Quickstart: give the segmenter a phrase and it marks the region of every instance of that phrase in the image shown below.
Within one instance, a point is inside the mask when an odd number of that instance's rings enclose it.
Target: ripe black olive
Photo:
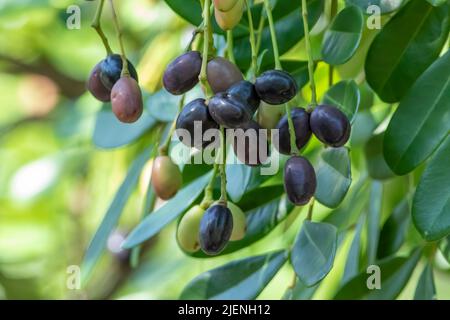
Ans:
[[[200,149],[209,145],[212,141],[205,140],[203,136],[208,129],[217,129],[219,128],[218,124],[214,121],[209,112],[204,99],[196,99],[187,104],[182,110],[177,118],[176,127],[177,134],[181,142],[189,147],[195,147]],[[184,135],[189,132],[190,138]],[[182,131],[187,129],[187,132]]]
[[[288,73],[284,71],[278,70],[271,70],[265,72],[259,76],[256,80],[255,84],[256,90],[260,98],[265,102],[270,104],[275,105],[283,104],[289,101],[295,97],[298,91],[298,86],[294,78]]]
[[[251,120],[238,129],[231,129],[227,130],[227,139],[232,133],[232,143],[234,152],[237,158],[243,163],[250,166],[258,166],[266,162],[269,156],[269,147],[268,143],[267,130],[261,128],[261,126],[255,121]]]
[[[315,108],[311,114],[310,119],[310,127],[315,136],[322,142],[333,147],[341,147],[347,142],[350,136],[351,128],[350,122],[345,114],[336,107],[327,105],[320,105]]]
[[[297,93],[298,89],[297,83],[293,77],[288,73],[284,71],[278,70],[269,70],[260,75],[256,80],[255,85],[256,91],[261,99],[265,102],[276,105],[285,103],[293,99]]]
[[[87,88],[92,95],[97,99],[100,101],[105,102],[109,102],[111,99],[111,90],[110,90],[104,86],[100,79],[100,63],[98,63],[92,70],[87,83]]]
[[[201,71],[202,57],[198,51],[190,51],[178,57],[167,66],[163,76],[163,84],[166,90],[174,95],[181,95],[192,89],[199,81],[199,76]]]
[[[214,93],[224,92],[230,88],[233,85],[243,80],[242,74],[238,67],[229,61],[221,57],[217,57],[208,62],[207,67],[207,76],[208,82],[211,88]]]
[[[115,83],[120,79],[122,70],[122,57],[117,54],[110,55],[100,63],[101,72],[100,73],[100,78],[103,84],[106,88],[111,90]],[[135,79],[138,83],[138,78],[137,73],[134,67],[131,62],[127,60],[128,62],[128,69],[131,77]]]
[[[143,106],[142,95],[138,84],[135,79],[125,76],[119,79],[115,84],[111,92],[111,98],[112,110],[118,119],[122,122],[126,123],[130,123],[134,122],[138,120],[142,114],[143,110]]]
[[[231,211],[227,207],[220,205],[214,205],[205,212],[200,223],[200,227],[199,236],[201,249],[208,255],[215,255],[220,253],[225,247],[229,241],[233,230],[233,219]]]
[[[256,91],[255,86],[251,82],[243,80],[235,84],[228,89],[227,93],[231,96],[238,98],[244,102],[251,107],[252,113],[255,113],[259,106],[261,101]]]
[[[305,146],[309,140],[312,134],[310,127],[309,120],[309,114],[302,108],[295,108],[291,110],[291,115],[293,123],[295,129],[296,139],[296,145],[299,150]],[[291,153],[290,137],[288,119],[286,114],[280,121],[277,127],[279,131],[279,137],[278,146],[275,142],[275,146],[279,152],[286,155],[290,155]]]
[[[211,115],[214,120],[219,124],[224,126],[228,128],[237,128],[242,126],[249,121],[250,121],[253,115],[252,108],[244,102],[237,98],[226,93],[219,93],[209,100],[208,104],[208,108]]]
[[[289,200],[294,204],[299,206],[307,204],[314,195],[316,190],[317,183],[314,169],[310,162],[305,158],[298,156],[291,157],[286,163],[284,171],[284,186]]]

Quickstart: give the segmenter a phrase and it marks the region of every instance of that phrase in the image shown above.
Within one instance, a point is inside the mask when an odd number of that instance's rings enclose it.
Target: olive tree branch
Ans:
[[[123,41],[123,35],[116,12],[114,5],[113,0],[109,0],[112,12],[113,19],[120,47],[122,60],[122,69],[121,76],[129,76],[128,64],[127,60],[124,46]]]
[[[110,46],[107,38],[102,29],[100,21],[104,5],[104,0],[99,0],[99,1],[95,15],[90,27],[94,28],[100,37],[107,52],[107,56],[112,54],[112,50]]]
[[[304,29],[305,45],[307,53],[308,59],[308,70],[310,81],[311,95],[312,93],[311,102],[311,106],[313,107],[317,106],[317,98],[316,87],[314,77],[314,64],[311,45],[310,40],[310,34],[308,22],[308,13],[306,0],[302,0],[302,14]]]

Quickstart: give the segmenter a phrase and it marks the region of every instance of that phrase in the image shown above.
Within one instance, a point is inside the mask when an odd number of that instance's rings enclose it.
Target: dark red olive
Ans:
[[[317,184],[315,171],[311,163],[306,158],[298,156],[292,157],[286,162],[284,172],[284,186],[289,200],[294,204],[299,206],[307,204],[314,195],[315,193]]]
[[[110,55],[100,63],[101,72],[100,73],[100,78],[103,84],[106,88],[111,90],[115,83],[121,78],[122,66],[122,57],[117,54]],[[127,60],[128,62],[128,69],[131,77],[135,79],[138,83],[138,76],[136,71],[134,67],[131,62]]]
[[[190,51],[178,57],[167,66],[163,76],[163,84],[166,90],[174,95],[180,95],[185,93],[192,89],[199,81],[199,76],[201,71],[202,57],[198,51]]]
[[[286,103],[295,97],[298,91],[298,86],[294,78],[288,73],[284,71],[278,70],[271,70],[265,72],[259,76],[256,80],[255,85],[256,90],[260,98],[265,102],[273,105],[277,105]]]
[[[252,113],[255,113],[259,106],[261,101],[256,91],[255,86],[251,82],[243,80],[235,84],[228,89],[227,92],[229,95],[237,98],[245,102],[251,109]]]
[[[238,128],[250,121],[253,116],[252,108],[244,102],[237,98],[226,93],[219,93],[209,100],[208,104],[208,108],[210,113],[212,117],[217,123],[226,127],[227,128]]]
[[[295,131],[296,137],[296,145],[299,150],[305,146],[309,140],[312,134],[309,123],[309,114],[302,108],[295,108],[291,110],[291,115]],[[279,130],[279,138],[278,144],[276,143],[274,144],[279,152],[286,155],[290,155],[291,153],[290,137],[288,119],[286,115],[278,123],[277,129]]]
[[[214,205],[205,212],[200,223],[199,239],[201,248],[203,252],[209,255],[217,255],[225,248],[229,241],[233,230],[233,219],[231,211],[227,207],[220,205]]]
[[[267,131],[266,129],[262,129],[260,125],[255,121],[251,120],[240,128],[227,130],[227,138],[232,141],[234,153],[239,160],[243,163],[250,166],[258,166],[266,162],[269,156],[269,149]]]
[[[204,135],[205,132],[210,129],[217,129],[219,128],[218,124],[214,121],[209,112],[204,99],[196,99],[187,104],[182,110],[177,118],[176,127],[176,131],[179,138],[182,143],[190,147],[195,147],[200,149],[215,141],[209,141],[205,140]]]
[[[350,136],[351,128],[350,122],[345,114],[336,107],[328,105],[320,105],[314,109],[310,116],[310,127],[315,136],[322,142],[333,147],[341,147],[347,142]]]
[[[98,63],[92,70],[87,83],[87,88],[92,95],[97,99],[100,101],[105,102],[109,102],[111,98],[111,91],[102,84],[100,77],[100,63]]]
[[[207,76],[208,82],[211,88],[214,93],[224,92],[228,90],[231,86],[243,80],[242,74],[238,67],[229,61],[221,57],[217,57],[208,62],[207,69]]]
[[[135,79],[125,76],[119,79],[114,86],[111,92],[111,96],[112,110],[116,116],[121,122],[130,123],[134,122],[138,120],[142,114],[143,110],[143,106],[142,95],[138,84]]]

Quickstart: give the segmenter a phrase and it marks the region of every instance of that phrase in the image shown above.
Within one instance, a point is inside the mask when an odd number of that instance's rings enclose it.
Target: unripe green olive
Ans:
[[[239,1],[237,0],[213,0],[214,2],[214,7],[218,10],[224,12],[230,11],[236,4]]]
[[[177,232],[177,241],[180,247],[185,251],[190,253],[198,251],[200,249],[199,234],[200,222],[202,218],[205,211],[203,208],[197,205],[187,211],[181,219],[178,225]]]
[[[232,232],[230,237],[230,241],[237,241],[243,239],[245,236],[247,228],[246,220],[246,216],[242,209],[235,204],[231,202],[228,201],[227,204],[228,209],[231,211],[233,219],[233,227]],[[216,202],[212,205],[216,205],[220,203],[219,202]]]
[[[221,29],[225,30],[225,31],[233,29],[236,25],[238,25],[243,15],[244,9],[244,0],[238,0],[234,6],[229,11],[225,12],[223,12],[215,8],[215,16],[217,24],[219,25]]]
[[[158,197],[164,200],[167,200],[173,197],[178,191],[182,184],[182,176],[180,171],[177,165],[173,162],[169,156],[159,156],[155,158],[153,164],[151,181],[155,192]]]

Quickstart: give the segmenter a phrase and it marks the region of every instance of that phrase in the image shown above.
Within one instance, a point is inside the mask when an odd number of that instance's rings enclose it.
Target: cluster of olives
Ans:
[[[214,0],[215,16],[216,21],[220,28],[224,30],[230,30],[234,28],[238,24],[242,17],[244,10],[245,0]]]
[[[128,64],[129,75],[125,75],[121,76],[122,72],[122,57],[116,53],[109,55],[94,67],[87,82],[87,88],[96,99],[103,102],[111,102],[113,111],[119,121],[126,123],[131,123],[137,121],[143,113],[143,106],[142,95],[138,83],[138,77],[135,69],[131,62],[127,60]]]

